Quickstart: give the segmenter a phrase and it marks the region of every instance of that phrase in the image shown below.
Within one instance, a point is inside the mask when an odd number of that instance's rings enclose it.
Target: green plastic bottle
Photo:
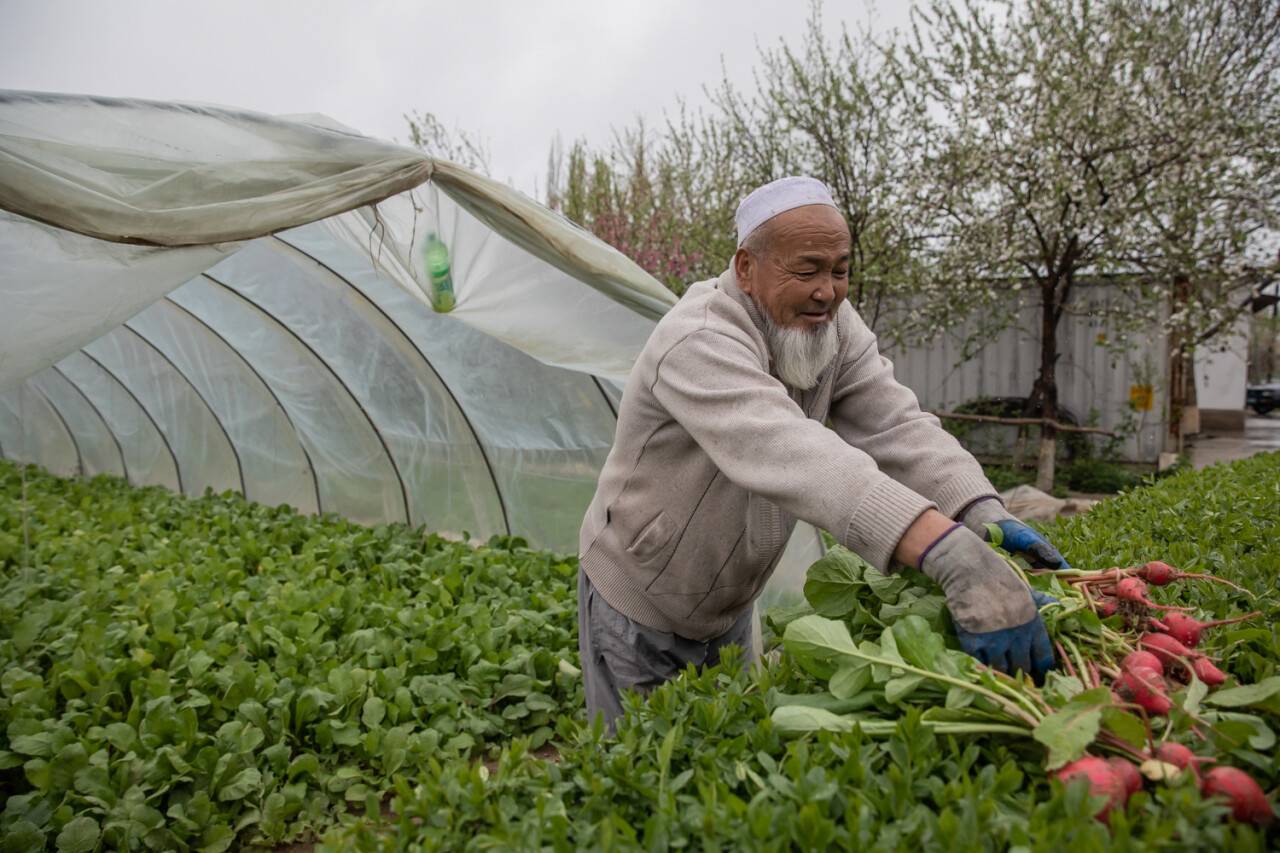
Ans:
[[[448,249],[433,231],[427,234],[423,249],[424,264],[430,287],[430,297],[433,308],[437,313],[447,313],[452,310],[455,304],[455,298],[452,281]]]

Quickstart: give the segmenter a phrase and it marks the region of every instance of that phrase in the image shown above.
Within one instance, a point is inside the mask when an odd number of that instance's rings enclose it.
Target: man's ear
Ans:
[[[738,248],[733,258],[733,266],[739,289],[748,296],[753,294],[753,279],[757,260],[744,248]]]

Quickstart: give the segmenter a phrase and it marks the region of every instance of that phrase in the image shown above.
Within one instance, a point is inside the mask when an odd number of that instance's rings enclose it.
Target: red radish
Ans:
[[[1103,597],[1096,602],[1095,609],[1099,617],[1106,618],[1112,616],[1118,611],[1119,603],[1114,597]]]
[[[1105,822],[1110,811],[1115,807],[1123,805],[1127,798],[1127,790],[1126,783],[1106,760],[1095,756],[1086,756],[1064,766],[1054,775],[1065,784],[1079,777],[1088,778],[1090,795],[1106,797],[1107,801],[1096,817]]]
[[[1115,775],[1120,779],[1126,790],[1126,799],[1141,790],[1143,786],[1143,779],[1136,765],[1120,756],[1113,756],[1107,760]]]
[[[1210,660],[1206,657],[1201,656],[1192,660],[1192,669],[1199,680],[1209,687],[1219,686],[1227,680],[1226,674],[1222,671]]]
[[[1171,636],[1160,633],[1147,633],[1141,638],[1140,643],[1144,649],[1152,652],[1168,666],[1176,668],[1184,672],[1189,669],[1200,680],[1209,686],[1219,686],[1227,680],[1227,676],[1202,654],[1186,647]]]
[[[1148,651],[1142,650],[1137,650],[1126,656],[1122,661],[1122,666],[1125,670],[1142,667],[1151,669],[1162,675],[1164,674],[1163,666],[1159,658],[1154,654]]]
[[[1183,667],[1188,666],[1193,659],[1201,655],[1185,646],[1171,636],[1161,633],[1148,633],[1141,636],[1140,643],[1142,648],[1154,654],[1167,667],[1172,666]]]
[[[1161,561],[1152,561],[1140,568],[1136,573],[1147,582],[1157,586],[1164,586],[1174,581],[1195,579],[1211,581],[1224,584],[1243,592],[1242,588],[1222,578],[1209,574],[1198,574],[1184,573]]]
[[[1147,563],[1140,571],[1140,576],[1147,582],[1157,586],[1163,586],[1178,578],[1179,572],[1168,564],[1160,561],[1153,561]]]
[[[1151,714],[1164,717],[1172,709],[1172,704],[1165,692],[1164,682],[1160,674],[1154,670],[1144,667],[1129,668],[1121,674],[1120,686],[1131,695],[1135,703]]]
[[[1143,580],[1137,577],[1126,577],[1115,584],[1115,595],[1122,603],[1128,603],[1140,606],[1147,609],[1170,610],[1189,610],[1190,608],[1156,604],[1147,597],[1147,585]]]
[[[1140,579],[1133,577],[1127,577],[1116,583],[1116,595],[1120,600],[1146,604],[1147,585]]]
[[[1179,613],[1170,613],[1163,617],[1161,630],[1168,634],[1189,648],[1193,648],[1199,644],[1203,630],[1224,625],[1232,624],[1254,618],[1262,615],[1259,610],[1236,618],[1201,622],[1190,616]]]
[[[1247,774],[1237,768],[1221,766],[1212,769],[1206,773],[1201,785],[1202,793],[1206,796],[1224,796],[1232,806],[1232,815],[1236,820],[1252,823],[1259,826],[1267,826],[1274,818],[1274,811],[1260,785]]]
[[[1189,748],[1181,744],[1173,742],[1164,742],[1155,750],[1155,758],[1159,760],[1184,770],[1190,770],[1195,771],[1199,763],[1205,760],[1196,756]]]

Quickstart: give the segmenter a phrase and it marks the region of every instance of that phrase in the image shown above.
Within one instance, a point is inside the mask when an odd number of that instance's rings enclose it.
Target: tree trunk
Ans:
[[[1041,418],[1057,419],[1058,391],[1056,383],[1056,368],[1057,352],[1056,337],[1057,325],[1055,313],[1057,284],[1055,279],[1050,277],[1041,284],[1042,325],[1041,329],[1040,370],[1032,395],[1039,400]],[[1054,486],[1057,443],[1057,429],[1047,424],[1042,424],[1037,464],[1036,488],[1050,493]]]
[[[1037,466],[1036,488],[1047,493],[1051,492],[1054,486],[1056,459],[1056,430],[1045,425],[1040,444]]]
[[[1171,329],[1168,339],[1168,415],[1165,448],[1167,452],[1180,453],[1184,451],[1184,414],[1188,403],[1187,392],[1188,384],[1194,385],[1194,372],[1189,363],[1186,353],[1188,342],[1187,337],[1181,329]],[[1189,298],[1189,280],[1184,276],[1175,277],[1171,298],[1170,312],[1175,314],[1185,306]]]

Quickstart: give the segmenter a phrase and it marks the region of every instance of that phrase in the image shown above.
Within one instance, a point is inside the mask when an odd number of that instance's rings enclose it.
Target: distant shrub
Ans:
[[[1116,493],[1141,484],[1143,478],[1122,465],[1104,460],[1087,458],[1074,461],[1063,467],[1058,478],[1068,489],[1082,492],[1105,493]]]

